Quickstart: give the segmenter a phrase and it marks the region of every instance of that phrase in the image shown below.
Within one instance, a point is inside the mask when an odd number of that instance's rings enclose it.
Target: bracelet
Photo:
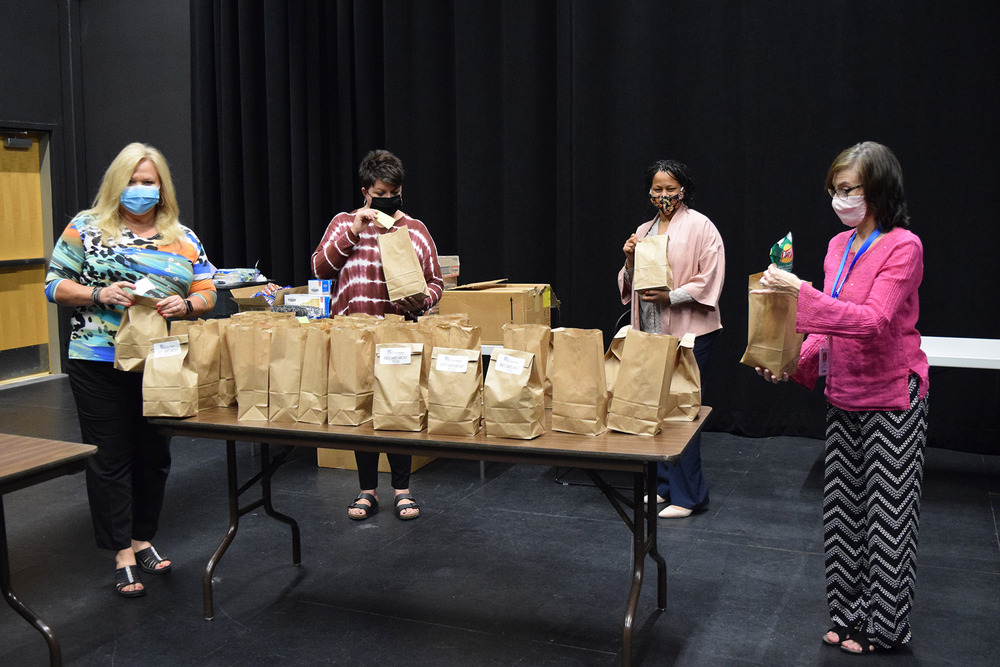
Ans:
[[[91,298],[95,306],[96,305],[102,305],[100,301],[100,294],[103,289],[103,286],[95,286],[92,291]]]

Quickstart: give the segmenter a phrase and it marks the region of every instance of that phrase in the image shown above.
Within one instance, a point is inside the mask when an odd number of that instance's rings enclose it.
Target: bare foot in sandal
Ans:
[[[378,511],[378,505],[376,489],[370,489],[368,490],[362,490],[352,505],[349,506],[349,518],[356,520],[365,520]]]
[[[413,498],[408,489],[395,489],[394,503],[396,510],[397,517],[402,520],[408,520],[417,518],[420,513],[419,506]]]

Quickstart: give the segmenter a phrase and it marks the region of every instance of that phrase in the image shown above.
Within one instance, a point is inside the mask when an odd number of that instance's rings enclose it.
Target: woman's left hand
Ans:
[[[395,301],[394,303],[404,310],[408,312],[418,311],[424,309],[425,299],[421,297],[415,297],[411,296]]]
[[[663,307],[669,307],[671,303],[669,296],[670,290],[665,288],[657,288],[653,289],[640,290],[639,294],[642,301],[656,303]]]
[[[767,270],[763,274],[759,281],[762,287],[760,290],[752,290],[751,293],[775,292],[789,294],[797,296],[801,287],[803,281],[792,273],[778,268],[772,263]]]
[[[187,306],[183,297],[176,295],[172,295],[157,302],[156,307],[160,315],[166,318],[184,318],[187,314]]]

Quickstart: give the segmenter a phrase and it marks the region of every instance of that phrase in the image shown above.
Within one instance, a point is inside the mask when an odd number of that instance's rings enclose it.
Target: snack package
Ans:
[[[770,254],[770,261],[780,269],[791,272],[793,267],[793,257],[792,232],[789,233],[773,245]]]

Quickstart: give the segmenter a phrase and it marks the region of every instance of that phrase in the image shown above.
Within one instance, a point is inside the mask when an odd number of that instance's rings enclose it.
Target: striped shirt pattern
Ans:
[[[371,223],[356,237],[350,230],[354,217],[353,213],[341,212],[333,218],[311,258],[312,272],[316,278],[336,280],[331,301],[331,316],[360,313],[383,316],[387,313],[406,314],[403,309],[389,301],[378,243],[378,235],[391,232],[400,227],[407,227],[428,287],[429,297],[425,302],[425,307],[429,308],[438,302],[444,289],[436,247],[425,225],[420,221],[405,215],[396,222],[391,231]]]

